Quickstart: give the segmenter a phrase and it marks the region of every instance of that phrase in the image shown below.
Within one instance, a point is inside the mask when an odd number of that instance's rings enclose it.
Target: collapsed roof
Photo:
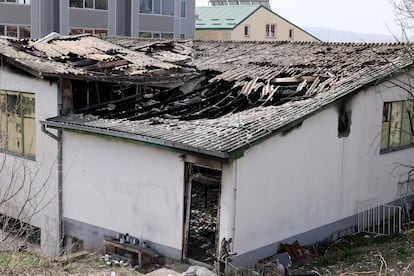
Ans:
[[[0,40],[0,54],[9,62],[39,77],[51,77],[104,82],[137,84],[146,88],[130,96],[113,101],[99,103],[89,107],[75,110],[73,114],[50,119],[43,124],[55,127],[111,135],[224,159],[236,158],[251,146],[276,133],[294,125],[343,97],[386,78],[412,64],[411,44],[368,44],[271,42],[152,41],[127,38],[108,38],[104,40],[92,36],[56,37],[35,41]]]

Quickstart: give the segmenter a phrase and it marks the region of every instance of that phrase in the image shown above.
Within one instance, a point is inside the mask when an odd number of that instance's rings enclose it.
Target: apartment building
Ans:
[[[86,33],[99,35],[140,37],[149,38],[162,38],[189,39],[194,38],[195,12],[195,0],[62,0],[58,1],[52,0],[0,0],[0,35],[22,38],[37,38],[42,37],[53,31],[66,35]]]

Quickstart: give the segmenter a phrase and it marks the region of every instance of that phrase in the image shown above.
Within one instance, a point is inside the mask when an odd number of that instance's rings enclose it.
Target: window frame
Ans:
[[[414,102],[413,98],[408,100],[392,101],[383,103],[380,142],[380,154],[400,150],[414,146]]]
[[[265,37],[268,38],[276,38],[276,33],[277,29],[276,25],[277,27],[276,23],[266,23],[265,33]]]
[[[108,29],[100,29],[88,28],[84,28],[70,27],[69,30],[69,35],[74,35],[89,34],[97,36],[108,36]],[[76,32],[77,33],[72,33],[72,32]]]
[[[186,2],[185,0],[181,0],[180,3],[180,17],[182,18],[186,18],[187,16],[187,9],[186,11],[187,7]]]
[[[0,152],[25,158],[35,160],[36,156],[36,97],[35,93],[6,90],[0,90],[0,123],[4,120],[3,127],[0,127]],[[16,97],[15,106],[12,110],[8,104],[10,103],[11,97]],[[15,137],[16,144],[19,150],[13,149],[13,145],[8,138]],[[12,130],[13,135],[10,134]],[[14,127],[9,127],[14,125]]]
[[[69,8],[78,9],[96,10],[99,11],[108,11],[108,0],[79,0],[76,2],[81,2],[80,5],[81,6],[74,6],[72,2],[74,0],[69,0]],[[98,1],[106,1],[105,4],[106,2],[105,8],[97,8],[97,4],[95,3]],[[88,1],[92,1],[92,7],[87,7],[88,4],[87,3]]]
[[[9,36],[19,39],[31,38],[31,27],[30,25],[14,24],[0,24],[0,28],[2,31],[0,34],[0,36],[8,36],[8,31],[9,27],[12,28],[16,28],[16,36]],[[21,36],[25,27],[27,29],[29,30],[29,35],[27,36]]]
[[[160,16],[175,16],[175,0],[141,0],[140,2],[139,9],[139,13],[142,14],[150,14]],[[167,14],[166,10],[167,4],[164,3],[170,3],[171,1],[171,10]],[[148,6],[143,4],[148,3]],[[181,15],[181,9],[180,11],[180,17]],[[181,2],[180,4],[180,9],[181,7]],[[157,7],[157,10],[154,9]]]
[[[10,4],[23,5],[31,5],[31,0],[13,0],[15,1],[9,0],[0,0],[0,3]]]

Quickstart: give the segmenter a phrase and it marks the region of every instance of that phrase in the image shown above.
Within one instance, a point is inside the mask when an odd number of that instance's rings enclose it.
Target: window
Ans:
[[[139,38],[150,38],[152,37],[151,34],[152,36],[151,32],[139,32]]]
[[[185,34],[181,33],[180,35],[180,39],[183,40],[185,39]]]
[[[81,8],[94,9],[107,10],[108,8],[108,0],[70,0],[69,5],[70,7],[75,8]]]
[[[0,2],[13,3],[23,4],[30,5],[31,1],[29,0],[0,0]]]
[[[19,38],[30,38],[31,30],[30,26],[19,26]]]
[[[69,5],[70,7],[79,8],[83,8],[83,0],[70,0],[70,4]]]
[[[161,33],[161,38],[164,39],[173,39],[173,33]]]
[[[16,26],[7,26],[6,28],[7,32],[6,30],[6,35],[12,37],[16,37],[17,39],[18,34],[18,30],[17,32],[18,27]]]
[[[269,37],[275,37],[276,31],[276,25],[274,24],[266,24],[266,35],[264,36]]]
[[[142,13],[155,14],[170,15],[174,15],[174,0],[142,0],[140,1],[139,12]],[[181,8],[182,6],[184,4],[181,4]],[[182,10],[181,13],[182,15]]]
[[[247,25],[245,26],[244,27],[244,36],[249,36],[250,34],[250,27],[251,26]]]
[[[289,39],[293,40],[294,38],[294,29],[292,28],[293,29],[289,29]]]
[[[95,0],[95,9],[108,10],[108,1],[106,0]]]
[[[141,0],[140,3],[140,13],[152,13],[152,0]]]
[[[138,37],[141,38],[153,38],[160,39],[158,38],[167,39],[173,39],[173,33],[161,33],[143,32],[139,32]],[[185,37],[185,35],[184,34],[180,34],[180,38],[184,39]]]
[[[174,15],[174,0],[162,0],[162,14],[165,15]]]
[[[388,102],[384,103],[383,110],[382,126],[381,137],[381,145],[380,149],[383,151],[394,149],[401,147],[407,146],[414,143],[413,123],[414,115],[413,117],[414,101],[412,100],[405,100],[407,101]]]
[[[186,3],[185,1],[181,1],[181,8],[180,6],[181,10],[181,17],[186,17]]]
[[[16,38],[22,38],[20,39],[26,38],[30,38],[30,26],[26,26],[22,25],[23,26],[13,25],[0,25],[0,36],[8,36]]]
[[[35,130],[35,94],[10,91],[6,91],[0,90],[0,149],[7,152],[29,157],[35,157],[35,139],[36,135]]]
[[[70,35],[71,35],[90,34],[98,36],[107,36],[108,32],[106,29],[87,29],[71,28],[69,34]]]

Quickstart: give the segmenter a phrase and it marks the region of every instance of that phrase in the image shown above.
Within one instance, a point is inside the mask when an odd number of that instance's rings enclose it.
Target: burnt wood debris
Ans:
[[[285,103],[308,99],[325,90],[332,90],[345,84],[352,84],[359,75],[389,63],[397,57],[403,56],[406,48],[399,44],[337,44],[333,43],[249,42],[165,41],[142,40],[126,38],[108,38],[104,41],[90,36],[75,36],[56,39],[52,37],[37,41],[23,40],[12,40],[8,42],[15,50],[19,50],[49,63],[37,64],[44,76],[51,75],[65,76],[71,80],[73,106],[69,112],[95,115],[103,119],[143,120],[152,118],[156,124],[157,118],[164,119],[193,120],[206,118],[210,119],[254,108],[281,105]]]

